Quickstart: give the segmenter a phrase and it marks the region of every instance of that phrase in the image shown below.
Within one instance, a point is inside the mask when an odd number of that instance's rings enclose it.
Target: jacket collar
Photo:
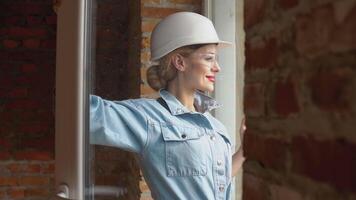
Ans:
[[[186,108],[177,98],[166,90],[162,88],[159,92],[159,93],[162,98],[166,103],[172,115],[179,115],[187,113],[194,113]],[[221,106],[221,104],[217,103],[217,101],[201,92],[196,90],[194,100],[194,104],[198,112],[204,113],[208,111],[210,111]]]

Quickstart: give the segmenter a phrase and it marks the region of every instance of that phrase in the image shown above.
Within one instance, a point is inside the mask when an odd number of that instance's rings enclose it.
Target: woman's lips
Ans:
[[[215,82],[215,76],[206,76],[207,79],[212,82]]]

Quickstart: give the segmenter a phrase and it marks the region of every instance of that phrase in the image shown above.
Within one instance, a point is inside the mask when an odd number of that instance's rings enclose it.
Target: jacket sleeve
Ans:
[[[119,101],[109,101],[94,95],[90,95],[90,136],[89,140],[91,144],[95,144],[116,147],[137,153],[141,153],[146,145],[147,139],[147,120],[144,114],[131,100]]]

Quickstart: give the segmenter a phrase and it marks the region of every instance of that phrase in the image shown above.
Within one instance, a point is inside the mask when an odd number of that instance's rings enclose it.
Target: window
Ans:
[[[120,154],[117,150],[94,147],[88,143],[87,133],[88,119],[88,99],[89,93],[104,95],[110,99],[119,99],[139,97],[140,86],[139,75],[141,35],[140,30],[140,1],[124,1],[78,0],[76,1],[62,1],[58,11],[56,86],[56,184],[57,192],[63,197],[74,199],[94,199],[96,193],[100,200],[100,195],[116,197],[127,192],[127,188],[119,186],[121,184],[112,185],[108,182],[98,181],[99,177],[96,167],[98,167],[93,160],[96,154]],[[235,44],[232,48],[221,50],[219,57],[219,61],[223,68],[216,85],[216,91],[214,95],[224,106],[215,113],[216,117],[220,119],[226,125],[233,139],[238,142],[237,126],[242,117],[242,96],[243,80],[243,50],[244,38],[242,24],[242,0],[226,0],[222,1],[206,0],[204,4],[205,14],[212,19],[219,33],[220,37]],[[111,79],[120,81],[125,84],[111,84],[106,81]],[[241,183],[237,183],[236,190],[240,193]],[[120,26],[125,27],[129,26],[129,30],[120,29]],[[103,4],[110,2],[114,5]],[[113,182],[120,181],[114,178]]]

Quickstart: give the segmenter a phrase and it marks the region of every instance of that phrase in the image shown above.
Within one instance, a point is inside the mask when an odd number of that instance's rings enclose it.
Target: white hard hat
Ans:
[[[177,12],[165,18],[157,24],[152,33],[151,38],[151,60],[157,60],[171,52],[176,49],[184,46],[198,44],[205,44],[216,43],[220,46],[231,45],[231,43],[225,41],[221,41],[218,36],[213,24],[210,19],[206,17],[196,13],[190,12]]]

